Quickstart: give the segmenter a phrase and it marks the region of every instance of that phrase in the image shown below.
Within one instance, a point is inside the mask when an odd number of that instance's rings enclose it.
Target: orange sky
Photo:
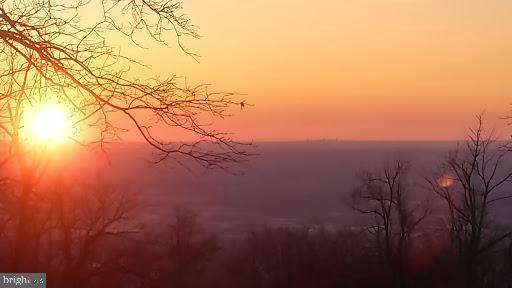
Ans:
[[[187,47],[201,55],[200,63],[174,49],[152,47],[144,53],[144,61],[152,66],[151,74],[175,73],[187,76],[190,82],[207,82],[224,91],[235,91],[247,94],[246,99],[256,105],[219,124],[236,133],[237,138],[249,140],[351,139],[364,140],[442,140],[463,138],[467,127],[473,124],[473,115],[485,110],[488,121],[501,127],[498,117],[506,115],[512,96],[512,0],[338,0],[278,0],[241,1],[237,0],[184,0],[184,10],[200,29],[203,39],[186,41]]]

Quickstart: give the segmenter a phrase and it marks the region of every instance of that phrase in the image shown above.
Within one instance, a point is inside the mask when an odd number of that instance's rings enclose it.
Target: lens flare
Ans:
[[[449,175],[443,174],[442,176],[438,178],[437,182],[440,187],[444,188],[448,188],[452,186],[454,182],[453,178]]]

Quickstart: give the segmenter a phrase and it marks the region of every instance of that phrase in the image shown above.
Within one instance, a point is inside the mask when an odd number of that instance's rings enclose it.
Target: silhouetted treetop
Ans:
[[[226,168],[229,164],[241,161],[247,154],[242,148],[244,144],[233,141],[227,133],[216,130],[204,119],[229,117],[228,107],[241,105],[233,93],[211,92],[208,85],[191,86],[174,75],[144,79],[128,76],[130,67],[146,67],[141,63],[129,57],[107,40],[113,35],[120,35],[135,46],[143,45],[144,41],[166,43],[166,32],[172,32],[181,50],[192,57],[197,57],[182,45],[182,37],[199,37],[197,30],[182,13],[180,3],[172,1],[138,0],[114,1],[102,0],[80,1],[48,1],[44,0],[22,1],[0,1],[0,104],[1,110],[0,127],[7,136],[16,141],[24,107],[34,102],[44,102],[51,94],[74,110],[76,124],[84,123],[96,131],[100,143],[119,136],[121,123],[129,123],[147,143],[159,152],[159,161],[169,158],[180,159],[190,157],[205,167]],[[167,137],[156,136],[155,126],[174,128],[195,135],[197,140],[191,143],[169,142]]]

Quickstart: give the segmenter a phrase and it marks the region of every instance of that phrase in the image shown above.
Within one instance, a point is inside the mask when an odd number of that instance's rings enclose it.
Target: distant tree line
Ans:
[[[497,213],[496,204],[505,207],[512,196],[509,185],[512,175],[508,159],[510,145],[496,139],[492,131],[486,131],[479,116],[477,126],[470,133],[467,141],[460,144],[433,172],[418,183],[411,180],[411,163],[403,160],[385,163],[381,169],[365,169],[356,173],[358,181],[347,201],[360,222],[351,227],[340,227],[336,230],[319,227],[249,229],[245,236],[227,241],[204,228],[194,212],[184,207],[175,207],[168,218],[148,222],[142,212],[143,204],[137,193],[121,185],[113,185],[100,180],[68,183],[64,181],[43,182],[31,187],[30,199],[20,208],[18,184],[10,181],[1,182],[0,189],[0,270],[8,272],[40,271],[48,274],[48,287],[278,287],[460,287],[468,288],[487,287],[512,287],[512,226]],[[27,217],[23,232],[17,224],[19,217]]]

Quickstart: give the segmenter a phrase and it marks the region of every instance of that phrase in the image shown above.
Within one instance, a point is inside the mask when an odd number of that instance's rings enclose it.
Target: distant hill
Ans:
[[[411,161],[413,169],[411,181],[417,182],[424,186],[421,178],[433,172],[445,155],[456,147],[456,142],[379,142],[309,141],[301,142],[256,143],[258,155],[251,158],[249,163],[238,167],[244,175],[234,175],[220,171],[206,171],[199,169],[187,170],[176,164],[159,165],[155,166],[148,162],[151,155],[149,148],[143,144],[125,143],[109,148],[109,164],[103,164],[97,172],[115,183],[122,183],[140,191],[150,207],[146,211],[149,217],[166,217],[173,206],[182,205],[193,209],[199,213],[207,227],[227,235],[236,235],[248,227],[264,225],[280,226],[321,224],[330,227],[358,225],[343,200],[355,186],[355,173],[362,168],[375,169],[383,166],[385,161],[391,161],[397,159]]]

